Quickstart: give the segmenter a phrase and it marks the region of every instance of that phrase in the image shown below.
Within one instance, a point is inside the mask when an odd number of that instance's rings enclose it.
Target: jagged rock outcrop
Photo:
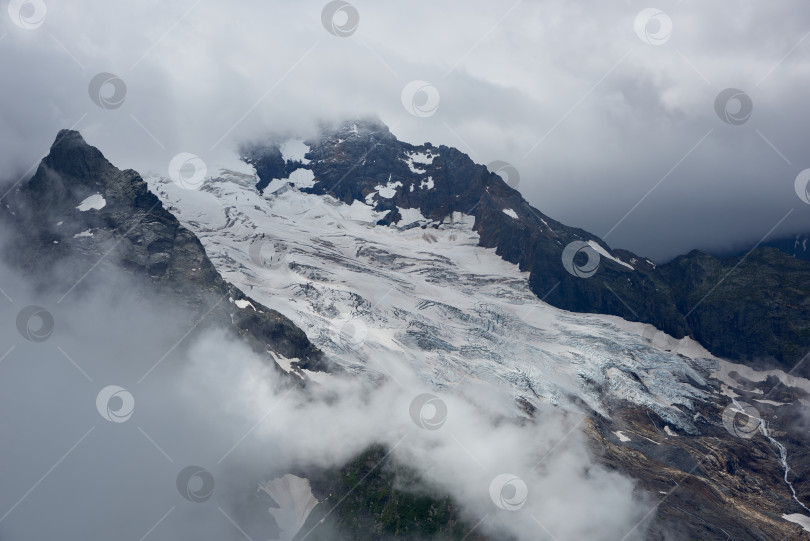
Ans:
[[[271,350],[289,358],[320,360],[323,355],[309,341],[305,334],[285,317],[249,298],[239,289],[224,281],[212,264],[196,236],[180,224],[149,189],[138,173],[132,170],[121,171],[108,162],[99,150],[87,144],[77,131],[62,130],[33,177],[7,199],[1,216],[6,228],[14,231],[3,257],[53,293],[78,292],[93,283],[93,274],[109,268],[122,269],[138,284],[142,295],[168,296],[187,309],[190,325],[226,327],[243,336],[257,351]]]

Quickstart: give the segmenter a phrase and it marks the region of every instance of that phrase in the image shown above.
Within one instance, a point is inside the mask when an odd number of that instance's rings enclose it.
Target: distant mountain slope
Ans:
[[[798,259],[805,261],[810,261],[810,246],[808,242],[810,239],[810,235],[806,234],[802,234],[786,238],[777,239],[763,243],[766,246],[770,246],[778,249]]]
[[[723,357],[743,360],[754,366],[774,361],[790,370],[810,352],[810,263],[794,258],[775,248],[762,246],[747,255],[720,259],[703,252],[694,251],[659,267],[658,271],[669,286],[670,294],[681,311],[686,314],[695,338],[716,354]],[[810,367],[803,363],[797,367],[797,373],[807,374]]]
[[[785,253],[797,259],[805,261],[810,261],[810,234],[803,234],[793,235],[786,237],[766,240],[760,244],[762,246],[776,248]],[[736,250],[720,253],[714,253],[719,257],[742,256],[750,250],[752,246],[748,246],[743,249]]]
[[[810,349],[810,304],[806,293],[810,282],[810,263],[760,248],[736,268],[737,259],[716,260],[713,272],[681,272],[683,267],[702,267],[706,258],[697,251],[661,266],[625,250],[612,250],[603,240],[583,230],[563,225],[534,208],[500,178],[455,148],[427,144],[416,146],[400,141],[378,120],[357,120],[324,130],[320,136],[307,142],[307,153],[287,160],[276,143],[245,147],[244,158],[257,168],[259,190],[275,187],[292,172],[308,174],[306,186],[298,185],[305,193],[328,194],[350,205],[355,200],[372,204],[375,210],[387,212],[378,224],[407,228],[426,225],[412,219],[413,210],[437,224],[461,212],[475,217],[473,229],[480,234],[480,246],[496,248],[499,255],[530,273],[529,284],[537,297],[566,310],[617,315],[629,320],[648,323],[676,337],[692,336],[715,354],[746,361],[771,360],[790,370]],[[598,269],[589,277],[563,265],[564,250],[575,242],[584,247],[573,261],[573,267],[585,267],[588,255],[598,260]],[[758,280],[785,271],[784,279]],[[737,317],[743,303],[750,317]],[[810,363],[798,370],[810,375]]]

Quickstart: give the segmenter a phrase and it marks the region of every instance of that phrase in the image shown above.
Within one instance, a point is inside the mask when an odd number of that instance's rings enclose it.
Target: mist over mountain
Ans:
[[[805,261],[810,260],[810,251],[808,251],[807,242],[808,234],[798,234],[780,238],[770,239],[763,242],[762,245],[774,247],[787,254],[797,259],[800,259]],[[746,246],[718,254],[724,256],[740,256],[751,250],[751,246]]]
[[[90,425],[66,457],[108,423],[130,429],[94,446],[36,502],[46,506],[84,479],[104,479],[114,470],[116,490],[130,495],[118,502],[79,497],[61,524],[92,538],[138,528],[161,501],[168,539],[227,535],[228,526],[278,538],[463,538],[475,529],[481,538],[532,538],[537,521],[563,537],[656,538],[689,532],[733,532],[742,538],[792,533],[793,522],[739,517],[737,508],[710,503],[697,486],[655,503],[661,465],[714,490],[739,490],[710,455],[746,457],[737,467],[769,494],[762,499],[737,493],[741,501],[787,515],[801,515],[801,484],[791,504],[780,495],[797,489],[791,481],[771,482],[774,471],[797,472],[805,468],[797,424],[810,382],[778,370],[762,373],[719,359],[688,337],[677,340],[648,325],[606,316],[576,315],[545,304],[531,287],[531,275],[509,262],[510,252],[498,246],[510,223],[539,219],[553,239],[588,238],[587,233],[544,218],[502,180],[453,148],[400,144],[380,122],[349,121],[313,142],[279,143],[283,178],[226,170],[192,187],[193,176],[141,178],[135,171],[118,171],[76,132],[61,131],[35,175],[12,193],[4,207],[6,290],[15,292],[4,311],[17,338],[6,356],[17,364],[4,401],[24,442],[11,453],[29,450],[48,423],[16,384],[42,377],[37,360],[45,359],[86,388],[103,376],[109,384],[91,393],[72,383],[44,392],[69,422],[44,431],[50,435]],[[592,257],[600,258],[597,278],[615,266],[637,273],[654,271],[655,264],[604,248],[594,239],[585,243],[586,261],[567,259],[560,241],[554,258],[565,272],[587,272]],[[9,505],[7,533],[51,535],[51,521],[35,527],[33,490]],[[740,425],[722,396],[750,398],[764,413],[781,408],[767,423]],[[253,149],[256,171],[267,171],[274,152]],[[452,185],[457,171],[480,175],[462,191]],[[376,145],[388,160],[363,150],[377,135],[389,142]],[[130,449],[100,460],[105,444]],[[364,156],[351,178],[343,173],[359,155]],[[86,520],[102,505],[109,520]],[[782,463],[769,457],[774,448],[784,453]]]
[[[535,0],[505,5],[481,1],[395,4],[352,3],[358,21],[344,37],[323,26],[324,1],[246,3],[236,7],[184,0],[117,6],[98,0],[68,5],[44,1],[12,4],[34,19],[22,29],[7,10],[0,21],[0,51],[5,71],[0,86],[9,103],[2,111],[3,176],[13,181],[35,166],[59,129],[76,128],[120,167],[163,173],[174,155],[190,151],[213,165],[240,143],[271,132],[314,136],[321,121],[378,115],[400,140],[456,146],[480,164],[506,160],[520,172],[520,191],[531,204],[561,222],[575,225],[659,263],[694,249],[720,251],[759,241],[792,207],[794,211],[774,233],[779,236],[807,232],[810,208],[795,196],[794,179],[807,167],[803,135],[809,119],[802,90],[807,84],[806,4],[798,0],[768,6],[756,4],[733,6],[675,3],[658,6],[669,23],[656,41],[660,17],[637,6],[586,0],[572,4],[559,0]],[[728,88],[740,89],[751,100],[752,108],[744,123],[731,124],[720,118],[715,101]],[[439,105],[418,117],[402,106],[402,92],[413,81],[425,81],[438,93]],[[106,73],[125,84],[124,96],[116,96],[113,85],[103,87],[110,103],[89,97],[90,82]],[[46,5],[42,19],[31,6]],[[729,109],[733,114],[740,105],[731,99]],[[346,12],[334,11],[342,25]]]
[[[799,540],[810,536],[810,362],[809,169],[804,156],[807,6],[792,0],[776,6],[673,3],[658,7],[534,0],[505,5],[484,2],[384,4],[345,0],[216,4],[196,0],[119,5],[93,0],[69,5],[42,0],[10,0],[1,6],[0,144],[0,539],[292,540]]]

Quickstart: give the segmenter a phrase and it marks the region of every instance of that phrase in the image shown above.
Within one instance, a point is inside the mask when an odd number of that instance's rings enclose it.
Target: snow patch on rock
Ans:
[[[386,199],[390,199],[396,195],[396,188],[403,185],[400,181],[392,182],[389,174],[389,181],[385,186],[379,185],[375,187],[376,192],[382,197]]]
[[[599,244],[595,241],[591,240],[587,243],[601,256],[606,258],[632,270],[635,270],[633,266],[613,256],[605,249]]]
[[[233,301],[236,306],[241,309],[245,309],[249,307],[255,311],[256,311],[255,306],[250,302],[246,300],[235,300],[237,301]]]
[[[402,226],[410,225],[415,222],[426,222],[428,221],[421,212],[419,208],[409,208],[405,209],[397,207],[402,218],[397,225]]]
[[[430,164],[431,166],[436,155],[419,152],[412,152],[407,155],[408,157],[404,160],[407,164],[411,172],[418,174],[424,173]]]
[[[313,170],[300,168],[291,173],[287,180],[297,188],[312,188],[315,184],[315,176]]]
[[[782,518],[788,521],[799,525],[806,531],[810,532],[810,516],[798,513],[792,514],[786,514],[782,515]]]
[[[295,139],[289,139],[280,146],[280,150],[282,154],[282,158],[286,161],[299,161],[305,165],[310,163],[310,160],[305,157],[306,153],[310,151],[310,147],[301,140]]]
[[[76,208],[80,211],[85,212],[91,210],[100,210],[106,206],[106,200],[102,195],[97,193],[88,197],[79,204]]]

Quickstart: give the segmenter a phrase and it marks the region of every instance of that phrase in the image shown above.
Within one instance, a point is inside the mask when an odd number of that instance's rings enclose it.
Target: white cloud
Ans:
[[[453,497],[470,527],[486,516],[479,528],[497,538],[509,531],[519,539],[536,539],[537,520],[558,538],[614,539],[623,537],[651,507],[637,495],[633,480],[600,465],[590,454],[580,419],[553,408],[538,412],[535,422],[519,422],[497,412],[513,410],[508,392],[491,386],[469,386],[467,396],[439,392],[422,383],[401,358],[380,359],[396,377],[374,383],[362,376],[346,377],[330,376],[326,386],[290,387],[277,369],[225,333],[205,327],[178,344],[194,317],[172,306],[172,298],[152,301],[132,298],[129,279],[97,269],[91,277],[95,286],[58,305],[36,295],[4,268],[2,289],[13,293],[14,303],[3,300],[0,315],[0,343],[16,345],[4,361],[0,386],[0,433],[15,435],[6,440],[0,471],[5,483],[0,503],[4,539],[49,538],[67,530],[79,538],[142,537],[166,515],[154,532],[156,539],[214,539],[235,535],[229,517],[251,534],[273,539],[267,503],[256,499],[257,484],[292,472],[298,475],[325,467],[337,467],[375,443],[391,449],[389,460],[412,467],[432,489]],[[43,343],[25,342],[13,324],[19,307],[31,303],[46,305],[54,316],[55,332]],[[179,471],[193,465],[209,471],[215,481],[213,497],[200,503],[186,501],[175,486]],[[528,496],[515,512],[499,510],[490,497],[490,483],[504,472],[515,475],[527,486]],[[438,430],[425,430],[412,421],[411,401],[422,392],[433,392],[447,405],[447,420]],[[25,492],[64,455],[63,459],[35,490]],[[128,404],[109,404],[111,395],[128,397]],[[114,386],[99,406],[99,393]],[[109,415],[126,405],[126,415]],[[342,495],[323,504],[331,508]]]
[[[272,131],[310,133],[319,120],[376,113],[405,140],[457,146],[482,164],[502,158],[521,170],[521,190],[531,202],[555,218],[604,236],[712,128],[712,134],[664,180],[608,239],[612,246],[626,247],[658,258],[698,246],[717,247],[761,238],[793,205],[797,210],[781,231],[799,227],[810,212],[790,190],[795,175],[803,168],[803,132],[810,115],[803,95],[810,73],[800,15],[806,8],[797,0],[776,7],[761,5],[728,6],[669,2],[659,6],[673,18],[673,37],[662,46],[645,45],[632,30],[637,7],[601,2],[526,1],[510,5],[487,2],[407,3],[354,2],[361,17],[357,32],[347,38],[334,37],[321,26],[322,1],[224,4],[188,1],[120,4],[91,0],[78,4],[49,3],[45,23],[37,30],[22,30],[5,20],[0,48],[4,71],[0,167],[10,176],[26,171],[43,154],[59,128],[76,126],[115,163],[141,170],[164,172],[172,155],[190,151],[215,164],[241,140]],[[713,103],[718,91],[731,86],[743,89],[754,99],[754,117],[743,126],[726,126],[714,114]],[[91,103],[86,89],[91,78],[100,71],[115,73],[127,83],[126,102],[118,109],[104,110]],[[433,83],[442,97],[435,115],[417,119],[402,108],[400,93],[408,82],[419,79]]]

